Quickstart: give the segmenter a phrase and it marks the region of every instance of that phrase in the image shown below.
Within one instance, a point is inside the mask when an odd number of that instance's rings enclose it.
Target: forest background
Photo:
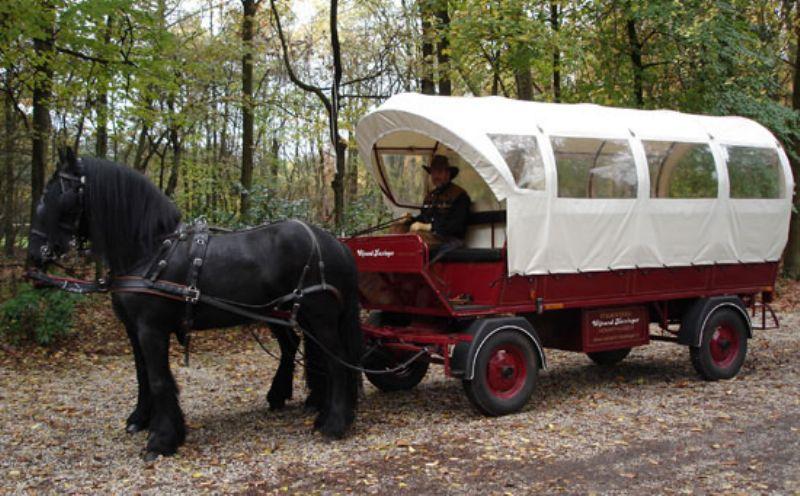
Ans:
[[[358,153],[352,131],[364,112],[396,93],[406,91],[446,95],[495,95],[546,102],[584,102],[636,108],[662,108],[713,115],[742,115],[761,122],[777,136],[789,154],[796,177],[800,177],[800,1],[776,0],[608,0],[586,1],[363,0],[81,0],[7,0],[0,3],[0,85],[3,100],[0,151],[0,235],[5,255],[20,254],[25,245],[31,210],[57,160],[57,147],[70,144],[82,154],[108,158],[147,174],[178,205],[187,220],[203,215],[214,223],[233,227],[298,216],[343,233],[389,217]],[[783,269],[791,277],[800,278],[800,223],[795,212]]]

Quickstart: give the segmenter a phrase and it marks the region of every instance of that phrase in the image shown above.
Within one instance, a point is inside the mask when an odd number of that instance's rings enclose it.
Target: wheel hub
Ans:
[[[521,390],[525,383],[527,376],[527,368],[522,351],[512,344],[505,344],[495,348],[492,352],[487,369],[487,383],[489,391],[494,395],[501,398],[511,398]]]
[[[710,353],[712,360],[717,367],[727,367],[733,362],[737,355],[739,350],[739,343],[738,336],[735,330],[728,325],[724,323],[715,329],[713,334],[709,343]]]

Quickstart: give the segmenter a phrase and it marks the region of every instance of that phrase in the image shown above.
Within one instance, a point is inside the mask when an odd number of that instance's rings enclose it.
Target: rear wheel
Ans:
[[[376,387],[382,391],[387,392],[410,390],[419,384],[424,378],[429,367],[429,363],[425,355],[398,371],[390,373],[373,373],[365,372],[367,379]],[[413,356],[411,352],[395,352],[379,347],[364,360],[365,368],[376,370],[383,370],[395,368]]]
[[[466,395],[474,407],[482,413],[491,416],[500,416],[518,411],[525,406],[536,387],[539,365],[539,359],[530,340],[518,332],[510,330],[501,330],[487,339],[478,351],[473,372],[473,379],[462,382]]]
[[[590,352],[586,354],[595,364],[602,366],[611,366],[623,361],[629,354],[632,348],[624,348],[620,349],[596,352]]]
[[[707,321],[702,331],[702,339],[699,347],[690,347],[690,353],[692,364],[699,374],[708,380],[728,379],[734,377],[740,370],[747,353],[747,324],[738,312],[730,308],[722,308],[713,313]]]

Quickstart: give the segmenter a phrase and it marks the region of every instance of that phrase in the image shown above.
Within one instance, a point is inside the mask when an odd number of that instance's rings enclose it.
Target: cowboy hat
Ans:
[[[450,180],[454,179],[458,175],[459,171],[458,167],[451,166],[447,157],[442,155],[437,155],[433,157],[430,167],[423,165],[423,167],[429,175],[432,168],[445,167],[449,168],[450,174]]]

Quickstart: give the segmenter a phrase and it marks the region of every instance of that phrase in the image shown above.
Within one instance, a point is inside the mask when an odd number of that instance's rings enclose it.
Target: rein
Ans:
[[[390,226],[395,223],[402,220],[408,218],[404,215],[366,228],[349,234],[347,239],[350,239],[367,234],[375,232]]]

